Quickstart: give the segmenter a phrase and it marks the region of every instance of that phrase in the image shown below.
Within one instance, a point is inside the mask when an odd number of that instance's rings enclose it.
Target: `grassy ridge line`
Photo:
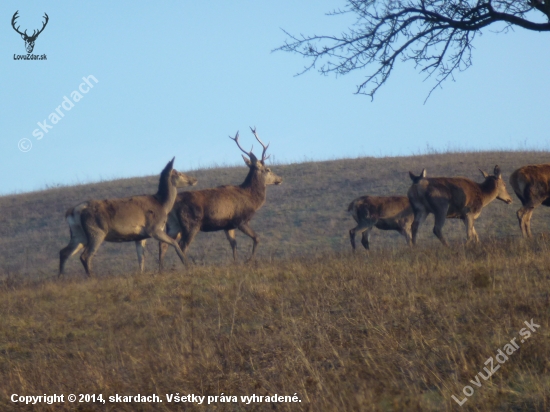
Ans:
[[[500,164],[506,182],[512,171],[525,164],[549,162],[550,152],[474,152],[437,154],[403,157],[345,159],[321,162],[312,162],[273,166],[273,170],[284,178],[282,186],[268,187],[267,202],[253,219],[251,225],[260,236],[259,258],[285,258],[326,251],[344,251],[350,249],[348,231],[355,224],[346,211],[348,204],[356,197],[366,194],[378,195],[405,194],[410,186],[409,170],[418,173],[425,167],[429,176],[465,176],[478,181],[482,181],[478,168],[491,172],[495,164]],[[64,214],[67,208],[87,199],[116,197],[155,192],[159,176],[152,176],[53,189],[25,194],[0,197],[0,246],[3,252],[0,256],[0,275],[44,277],[54,276],[57,270],[59,250],[67,244],[69,236]],[[515,201],[510,207],[497,200],[488,206],[476,223],[476,228],[482,240],[494,237],[518,237],[520,234],[515,213],[520,204],[513,194]],[[95,267],[103,273],[112,274],[137,270],[137,261],[133,243],[121,244],[103,244],[95,259]],[[224,235],[220,232],[208,234],[200,233],[190,247],[189,258],[197,264],[226,263],[231,261],[230,248]],[[198,189],[227,184],[241,184],[246,174],[246,167],[227,167],[192,171],[199,180]],[[371,242],[372,248],[403,247],[404,239],[395,232],[382,232],[375,230]],[[549,227],[548,208],[541,207],[534,212],[532,227],[535,233],[547,232]],[[459,220],[449,220],[443,229],[450,240],[465,240],[465,230]],[[433,219],[429,218],[427,223],[420,229],[419,239],[423,244],[436,245],[437,241],[430,232]],[[241,260],[250,253],[252,241],[238,232],[237,238]],[[149,241],[146,267],[151,270],[156,267],[157,245]],[[68,261],[67,275],[82,276],[83,270],[77,256]],[[169,251],[167,264],[177,268],[181,264],[173,251]]]
[[[542,327],[487,381],[478,388],[461,410],[505,411],[516,410],[548,411],[550,395],[550,275],[550,242],[542,236],[531,242],[511,240],[489,241],[478,247],[385,249],[369,256],[334,253],[248,265],[192,266],[184,272],[172,272],[156,276],[119,274],[88,280],[78,277],[56,281],[4,281],[0,288],[0,410],[20,410],[8,401],[12,393],[24,394],[63,393],[100,393],[104,395],[165,394],[237,395],[299,394],[302,404],[280,405],[281,410],[306,410],[447,411],[458,410],[450,395],[463,399],[462,389],[485,366],[483,362],[517,334],[525,320],[533,320]],[[85,404],[81,410],[122,411],[180,410],[182,405],[164,404]],[[241,404],[230,404],[219,408],[228,411],[273,409],[267,404],[256,404],[247,409]],[[36,411],[76,410],[68,404],[59,407],[35,406]],[[190,410],[214,410],[196,405]]]

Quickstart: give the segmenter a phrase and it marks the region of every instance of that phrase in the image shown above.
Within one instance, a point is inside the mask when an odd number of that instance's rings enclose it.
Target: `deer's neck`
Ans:
[[[251,198],[258,208],[265,202],[266,196],[266,186],[264,181],[260,177],[260,173],[255,169],[250,169],[250,170],[244,182],[239,186],[245,190],[249,193]]]
[[[177,188],[173,185],[169,176],[166,177],[162,176],[159,182],[158,190],[155,197],[159,202],[162,206],[166,213],[170,212],[175,202],[177,195]]]
[[[484,207],[495,199],[496,199],[498,193],[497,188],[496,182],[493,178],[488,178],[482,183],[477,183],[480,189],[482,194],[482,203],[483,207]]]

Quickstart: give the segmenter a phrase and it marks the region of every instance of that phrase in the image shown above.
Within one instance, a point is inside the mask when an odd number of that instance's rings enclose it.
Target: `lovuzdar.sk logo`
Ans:
[[[28,35],[26,30],[23,32],[20,31],[20,26],[16,26],[16,21],[19,16],[17,10],[13,16],[11,22],[13,29],[19,34],[20,34],[25,43],[25,47],[28,55],[18,55],[14,54],[14,60],[47,60],[46,54],[38,55],[32,54],[35,44],[36,39],[45,28],[49,20],[48,16],[45,12],[43,17],[45,20],[41,29],[38,30],[34,29],[32,35]]]

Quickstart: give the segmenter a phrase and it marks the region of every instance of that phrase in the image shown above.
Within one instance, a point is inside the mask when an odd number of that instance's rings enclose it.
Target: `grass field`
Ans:
[[[148,245],[147,273],[138,274],[134,244],[103,244],[95,260],[96,277],[88,280],[77,257],[69,261],[65,278],[57,279],[58,252],[69,241],[68,228],[63,218],[66,209],[82,200],[154,192],[158,177],[136,178],[1,197],[0,255],[0,410],[51,410],[110,411],[189,410],[426,411],[550,411],[550,209],[536,209],[532,222],[535,239],[528,241],[521,239],[515,213],[520,204],[516,197],[512,206],[496,201],[485,209],[475,226],[483,244],[465,247],[465,229],[460,221],[448,221],[444,229],[453,247],[445,250],[431,233],[432,218],[421,229],[418,248],[408,248],[399,234],[375,231],[371,239],[372,251],[352,254],[347,232],[355,224],[345,211],[350,201],[363,194],[405,194],[410,184],[408,169],[418,174],[425,166],[429,176],[465,176],[482,181],[478,166],[491,173],[495,163],[501,166],[506,182],[512,170],[524,164],[548,162],[548,152],[494,152],[486,153],[451,153],[395,158],[364,158],[272,166],[285,179],[282,186],[269,188],[267,203],[251,222],[261,239],[256,262],[242,264],[251,249],[251,240],[238,234],[240,261],[234,265],[224,233],[200,234],[189,250],[190,264],[184,268],[171,250],[168,272],[156,274],[155,241]],[[164,403],[82,403],[26,406],[10,402],[11,395],[55,394],[158,395]],[[199,180],[198,189],[223,184],[239,184],[247,173],[243,167],[191,171]],[[479,377],[489,357],[495,357],[514,337],[519,349],[514,350],[487,381]],[[166,394],[236,397],[237,402],[168,403]],[[245,403],[240,396],[296,395],[300,403]],[[519,333],[531,320],[539,326],[528,339]],[[470,398],[462,393],[465,385],[473,388]],[[460,407],[452,397],[468,400]]]

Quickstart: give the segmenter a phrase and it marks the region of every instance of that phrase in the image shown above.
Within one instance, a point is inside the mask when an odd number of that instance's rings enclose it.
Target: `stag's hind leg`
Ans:
[[[542,188],[532,185],[527,185],[523,191],[522,196],[518,195],[518,197],[522,203],[522,207],[517,212],[517,216],[523,237],[532,237],[530,222],[534,209],[542,204],[546,205],[550,205],[548,199],[541,199],[537,192]]]
[[[371,228],[375,223],[362,221],[354,228],[350,229],[349,233],[350,237],[350,240],[354,253],[356,249],[356,243],[355,239],[357,234],[362,234],[362,238],[361,242],[365,249],[369,250],[369,236]]]
[[[235,231],[236,230],[232,229],[230,230],[226,230],[224,231],[229,242],[231,246],[233,254],[233,258],[235,262],[236,261],[237,255],[237,242],[235,238]]]
[[[424,209],[415,209],[414,212],[414,220],[411,227],[412,237],[412,245],[416,245],[418,230],[421,225],[426,219],[428,215],[428,212]]]
[[[59,272],[58,276],[61,276],[63,274],[65,265],[67,260],[85,246],[85,245],[75,238],[71,238],[71,239],[68,245],[60,251],[60,259]]]
[[[408,246],[412,246],[412,233],[411,226],[407,225],[409,226],[405,226],[399,229],[399,233],[405,237],[406,241]]]
[[[80,259],[88,276],[91,276],[91,269],[92,267],[91,262],[93,257],[97,252],[101,244],[104,240],[105,234],[101,232],[96,232],[88,235],[89,241],[80,257]]]
[[[67,219],[69,225],[71,238],[68,245],[60,251],[60,259],[59,272],[58,276],[63,274],[66,262],[69,258],[75,254],[85,246],[87,245],[88,239],[86,234],[80,222],[80,215],[74,216],[73,217],[74,209]]]
[[[372,227],[370,227],[363,231],[362,235],[361,242],[363,246],[367,251],[370,250],[369,239],[370,241],[370,235]]]
[[[519,224],[523,237],[532,237],[530,225],[530,221],[535,207],[528,207],[524,206],[518,210],[516,214],[519,222]]]
[[[446,220],[446,217],[448,209],[448,203],[443,207],[437,208],[434,214],[435,220],[433,231],[437,238],[441,241],[443,245],[447,247],[449,246],[444,236],[443,237],[442,229]]]

